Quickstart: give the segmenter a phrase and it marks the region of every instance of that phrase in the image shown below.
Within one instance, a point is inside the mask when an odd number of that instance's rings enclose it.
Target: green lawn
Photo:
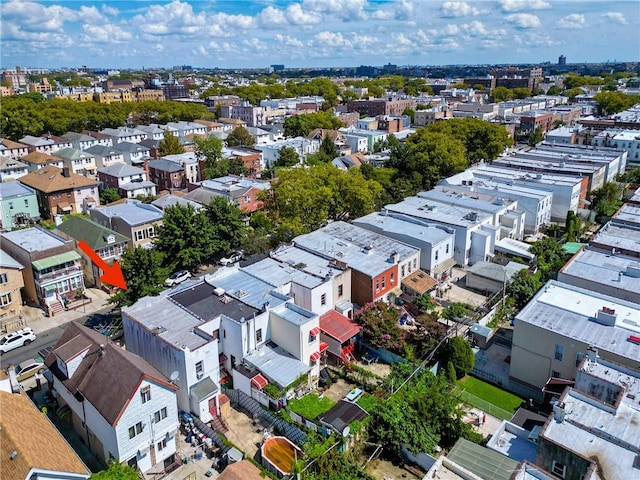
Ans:
[[[325,396],[321,398],[315,394],[311,393],[299,399],[290,400],[287,405],[288,409],[302,416],[307,419],[311,420],[315,419],[335,405],[335,402]]]
[[[522,403],[523,399],[497,387],[471,376],[467,376],[457,382],[458,386],[462,387],[467,392],[509,412],[514,412]]]

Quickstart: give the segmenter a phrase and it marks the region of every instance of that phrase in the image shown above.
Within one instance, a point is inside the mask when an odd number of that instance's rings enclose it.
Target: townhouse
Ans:
[[[152,248],[152,242],[156,235],[156,227],[162,224],[163,211],[153,205],[145,204],[137,200],[127,199],[125,203],[97,208],[93,208],[89,212],[91,220],[120,234],[128,238],[129,240],[128,246],[132,248],[141,247],[148,248]]]
[[[119,194],[123,198],[134,198],[140,195],[144,196],[151,195],[155,196],[156,192],[156,185],[146,179],[146,174],[145,169],[122,163],[118,163],[110,166],[98,169],[98,179],[104,188],[114,188],[118,190]]]
[[[95,157],[89,153],[75,148],[65,148],[57,151],[56,156],[62,159],[64,163],[64,167],[68,168],[72,173],[85,176],[91,178],[96,178],[96,166]]]
[[[20,318],[22,303],[21,289],[25,286],[22,271],[25,269],[23,265],[4,251],[0,249],[0,319],[2,331],[10,331],[16,328],[11,328],[14,323],[18,326],[21,326],[21,322],[15,322]]]
[[[73,240],[77,246],[78,242],[83,241],[109,266],[119,259],[127,245],[129,238],[83,217],[75,216],[69,216],[65,221],[56,226],[56,233],[61,237],[68,240]],[[85,283],[88,286],[111,290],[110,286],[101,282],[100,277],[106,272],[86,254],[84,250],[80,250],[81,260]]]
[[[40,213],[36,194],[35,190],[28,187],[19,182],[9,182],[5,183],[0,183],[0,229],[5,230],[11,230],[17,227],[22,227],[36,222],[40,217]]]
[[[0,138],[0,155],[10,158],[14,160],[17,160],[29,153],[28,146],[24,144],[7,139],[3,138]]]
[[[116,128],[106,128],[100,131],[101,134],[111,138],[114,145],[124,142],[133,143],[137,143],[148,138],[146,133],[136,128],[122,127]]]
[[[135,166],[140,166],[144,164],[144,161],[150,157],[150,148],[147,147],[138,143],[124,141],[113,145],[114,149],[123,155],[125,163]]]
[[[53,166],[59,168],[64,168],[64,161],[62,158],[44,153],[34,151],[22,157],[21,161],[26,164],[29,172],[33,172],[45,167],[49,166]]]
[[[80,262],[80,256],[75,250],[75,243],[40,227],[31,228],[3,233],[1,237],[3,250],[25,267],[23,271],[25,300],[40,304],[50,316],[63,310],[67,299],[73,298],[77,293],[85,288],[83,271]]]
[[[61,149],[66,148],[71,148],[72,144],[70,141],[64,138],[47,134],[39,137],[28,135],[20,139],[19,142],[27,146],[28,152],[34,152],[34,151],[47,154],[52,154]]]
[[[161,159],[146,162],[145,166],[148,170],[149,174],[149,180],[156,185],[160,191],[165,190],[170,192],[174,190],[180,190],[187,187],[187,178],[185,174],[185,170],[183,166],[176,162],[161,158]]]
[[[286,139],[263,145],[255,145],[254,148],[262,152],[262,169],[270,169],[279,157],[280,151],[283,147],[290,147],[296,150],[297,154],[301,159],[305,159],[307,155],[316,153],[319,151],[320,141],[307,139],[302,137],[295,137],[297,138]]]
[[[49,219],[56,215],[71,213],[86,213],[89,209],[99,205],[99,201],[97,180],[91,179],[84,176],[71,173],[67,167],[60,169],[53,166],[46,166],[21,178],[20,182],[36,191],[41,217]]]
[[[223,197],[230,203],[235,205],[244,212],[249,214],[261,209],[264,203],[258,197],[261,192],[269,190],[271,186],[269,182],[265,181],[257,180],[235,175],[229,175],[203,181],[188,186],[190,191],[185,198],[198,202],[204,205],[209,204],[212,198],[217,197]]]
[[[105,142],[103,140],[84,133],[72,132],[70,131],[60,136],[71,142],[73,148],[84,151],[92,147],[101,145]]]
[[[28,166],[24,163],[4,156],[0,156],[0,182],[7,182],[16,180],[28,173]]]
[[[123,152],[120,151],[111,146],[95,145],[84,150],[87,153],[91,155],[95,158],[95,164],[97,169],[99,169],[119,163],[125,163],[125,158]]]
[[[179,426],[176,392],[178,388],[163,374],[140,357],[116,345],[108,338],[93,330],[71,321],[44,361],[50,372],[50,387],[58,402],[60,412],[70,412],[72,426],[83,442],[104,464],[114,460],[128,465],[141,472],[162,474],[166,470],[182,461],[176,457],[176,438]]]

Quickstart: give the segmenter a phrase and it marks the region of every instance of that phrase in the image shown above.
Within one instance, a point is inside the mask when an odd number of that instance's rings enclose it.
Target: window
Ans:
[[[413,262],[413,269],[416,269],[417,267],[417,259],[414,259]]]
[[[564,349],[563,345],[557,344],[556,343],[555,350],[555,357],[554,355],[555,360],[562,361],[563,359],[563,353]]]
[[[13,210],[14,209],[13,202],[9,202],[9,206],[10,210]]]
[[[584,356],[584,354],[579,352],[578,354],[577,352],[575,366],[578,367]]]
[[[7,273],[1,273],[0,276],[0,284],[3,284],[8,283]]]
[[[160,451],[167,447],[167,442],[166,438],[161,441],[157,443],[157,450]]]
[[[560,378],[560,372],[553,370],[552,371],[551,376],[554,378]]]
[[[439,257],[439,252],[437,249],[435,252],[435,260],[437,261]]]
[[[321,296],[321,305],[326,305],[326,294],[323,293]]]
[[[140,230],[135,232],[135,239],[136,241],[140,241],[143,240],[144,236],[144,232]]]
[[[256,332],[256,343],[258,343],[262,342],[262,329],[257,329]]]
[[[450,248],[449,244],[446,244],[446,252],[444,252],[448,254],[449,252],[449,248]]]
[[[395,276],[394,272],[391,272],[390,275],[390,283],[393,285],[395,282]]]
[[[165,407],[160,410],[155,412],[154,415],[154,420],[156,424],[167,417],[167,411],[166,407]]]
[[[145,386],[147,387],[142,388],[140,392],[141,394],[142,399],[142,403],[145,403],[151,399],[150,386]]]
[[[379,292],[380,288],[380,281],[378,280],[376,280],[376,292]]]
[[[197,378],[200,379],[203,377],[204,373],[204,368],[203,361],[200,361],[195,364],[195,369]]]
[[[9,305],[12,301],[11,293],[9,292],[1,294],[0,295],[0,306],[5,306]]]
[[[129,428],[129,438],[131,439],[142,432],[143,429],[142,422],[138,422],[136,425]]]
[[[405,275],[405,266],[404,264],[401,268],[401,277],[404,277]]]
[[[558,462],[554,460],[552,463],[552,473],[559,476],[559,477],[564,478],[566,474],[566,465],[562,463]]]
[[[386,278],[384,275],[382,278],[382,288],[383,290],[386,286]]]

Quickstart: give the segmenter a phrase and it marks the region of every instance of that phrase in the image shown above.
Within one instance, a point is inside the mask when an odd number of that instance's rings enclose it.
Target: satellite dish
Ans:
[[[179,377],[179,372],[177,371],[173,371],[170,376],[170,380],[171,382],[175,382]]]
[[[343,429],[342,433],[343,437],[348,437],[350,433],[350,428],[348,425]]]

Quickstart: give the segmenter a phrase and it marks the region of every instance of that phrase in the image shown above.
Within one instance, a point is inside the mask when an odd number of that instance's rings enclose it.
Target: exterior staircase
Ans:
[[[223,419],[216,415],[214,415],[212,420],[211,423],[212,428],[216,431],[222,433],[226,433],[229,429],[226,423]]]
[[[55,300],[48,304],[49,310],[51,312],[51,316],[55,316],[55,314],[65,311],[64,307],[60,301],[56,300]]]

